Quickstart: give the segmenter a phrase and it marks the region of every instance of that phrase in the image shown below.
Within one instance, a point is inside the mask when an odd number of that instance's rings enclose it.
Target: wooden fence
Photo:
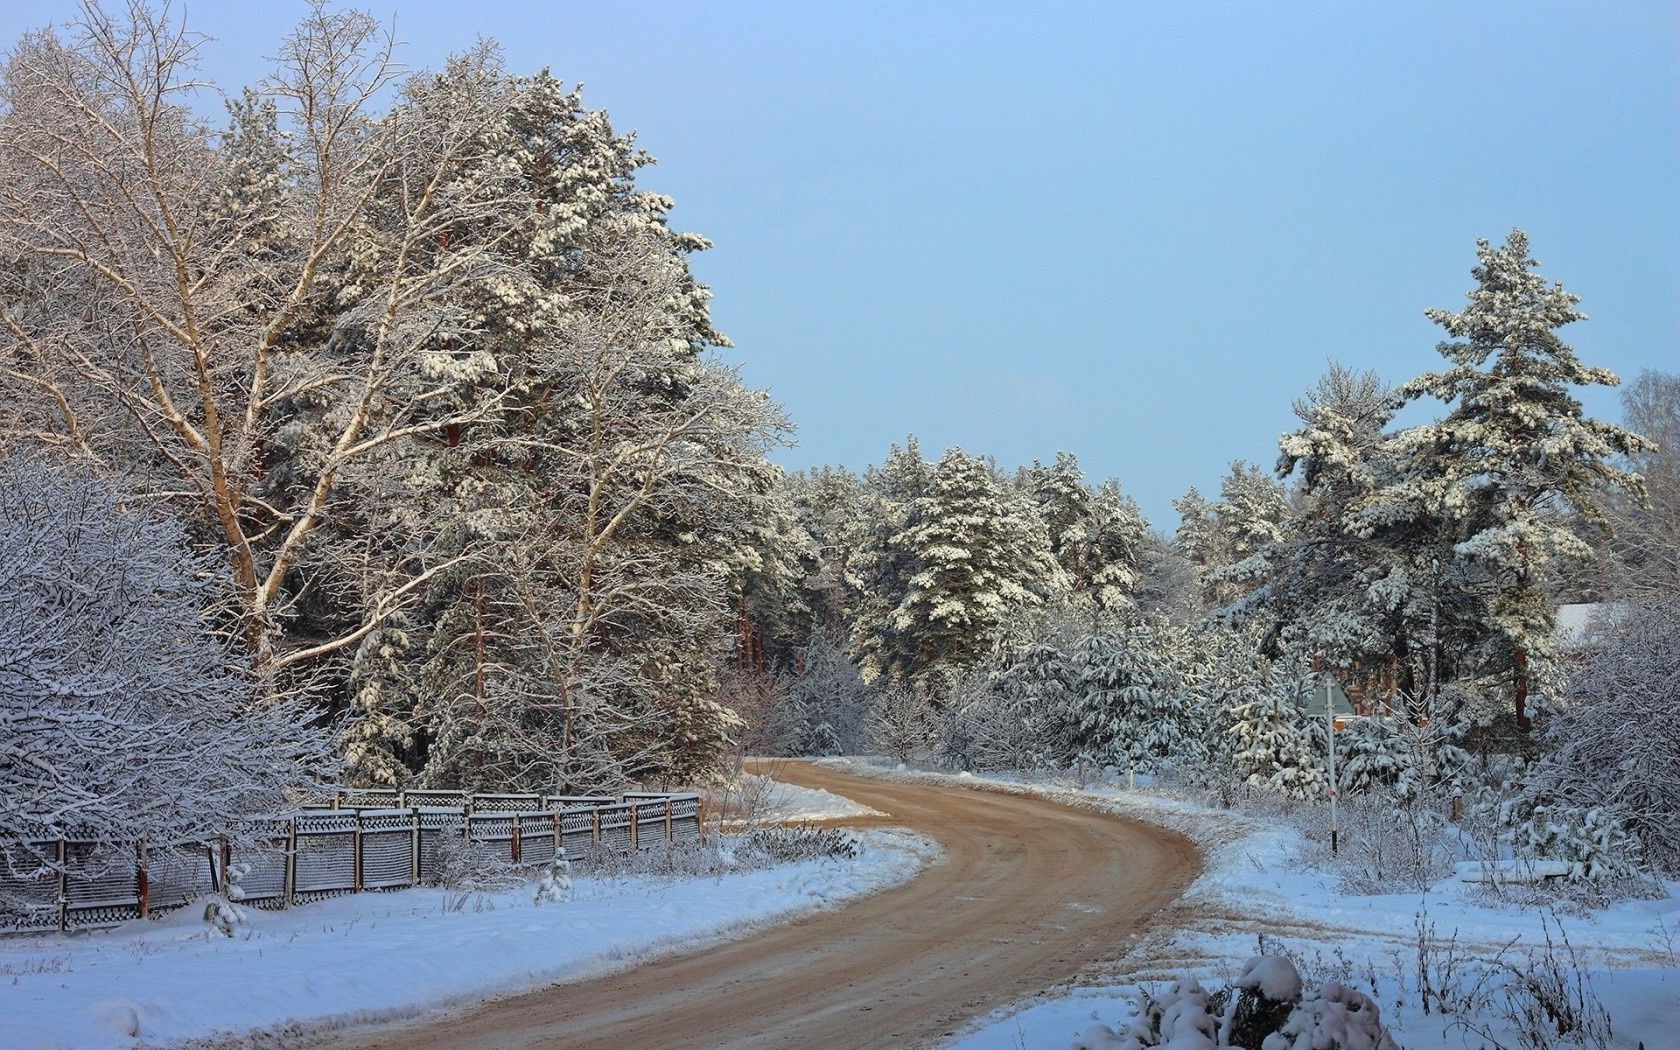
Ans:
[[[514,866],[535,867],[549,864],[558,853],[570,859],[663,848],[705,837],[700,795],[687,793],[627,793],[620,799],[590,796],[487,795],[426,791],[396,792],[341,789],[259,827],[257,839],[267,845],[235,850],[223,841],[133,847],[133,864],[117,863],[71,833],[51,845],[56,852],[55,870],[25,877],[15,874],[8,858],[0,858],[0,934],[91,929],[156,915],[217,891],[247,905],[272,910],[349,893],[406,888],[430,879],[444,837],[458,837],[487,845]]]

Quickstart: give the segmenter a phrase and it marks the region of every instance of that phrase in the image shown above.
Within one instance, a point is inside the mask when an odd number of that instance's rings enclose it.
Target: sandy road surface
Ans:
[[[497,1047],[638,1048],[759,1047],[895,1047],[935,1042],[972,1018],[1074,976],[1086,962],[1115,955],[1117,941],[1144,925],[1188,885],[1200,868],[1191,842],[1173,832],[1036,798],[980,790],[862,778],[808,763],[788,763],[776,772],[781,780],[844,794],[941,843],[947,855],[908,884],[729,943],[594,980],[553,986],[394,1026],[345,1033],[332,1045],[354,1047]]]

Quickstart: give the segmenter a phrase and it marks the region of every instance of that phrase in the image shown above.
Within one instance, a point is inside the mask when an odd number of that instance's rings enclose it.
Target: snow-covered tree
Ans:
[[[1048,534],[1050,549],[1067,578],[1069,588],[1075,596],[1088,599],[1100,609],[1114,611],[1132,608],[1130,593],[1137,584],[1137,566],[1148,527],[1134,501],[1123,495],[1115,481],[1106,482],[1093,492],[1072,453],[1058,452],[1052,466],[1036,462],[1018,472],[1017,485],[1031,497]]]
[[[1356,373],[1334,363],[1318,384],[1293,405],[1301,426],[1281,436],[1278,475],[1300,479],[1279,539],[1261,544],[1248,558],[1216,573],[1217,581],[1250,589],[1225,612],[1233,618],[1256,622],[1271,635],[1269,651],[1292,650],[1311,653],[1340,674],[1382,697],[1394,692],[1398,659],[1410,659],[1413,639],[1429,611],[1435,593],[1412,587],[1411,560],[1417,553],[1400,534],[1362,518],[1377,491],[1394,480],[1396,467],[1386,448],[1386,427],[1393,413],[1392,392],[1372,373]]]
[[[1609,504],[1613,541],[1606,545],[1610,597],[1641,601],[1664,600],[1680,594],[1680,375],[1648,371],[1628,386],[1623,395],[1624,419],[1627,428],[1648,438],[1654,445],[1630,455],[1630,466],[1645,480],[1646,500],[1625,492],[1611,493]]]
[[[864,743],[863,724],[874,695],[840,639],[823,629],[813,634],[808,644],[799,650],[795,668],[788,681],[789,700],[804,712],[808,732],[804,750],[810,753],[861,753]]]
[[[1550,717],[1542,737],[1546,749],[1524,776],[1523,792],[1530,804],[1559,806],[1582,814],[1595,809],[1629,829],[1643,844],[1648,859],[1670,873],[1680,872],[1680,602],[1668,599],[1607,613],[1595,627],[1583,662],[1574,670],[1559,712]]]
[[[897,613],[909,592],[910,581],[918,569],[916,555],[905,540],[913,502],[924,497],[932,468],[921,456],[919,443],[912,435],[902,447],[895,444],[881,467],[868,473],[866,486],[857,494],[852,522],[856,534],[849,543],[844,570],[849,599],[853,651],[867,682],[882,677],[904,677],[914,672],[916,639],[898,622]]]
[[[1079,760],[1100,767],[1111,766],[1121,770],[1153,771],[1164,762],[1193,763],[1201,760],[1203,753],[1193,694],[1186,684],[1186,672],[1191,664],[1194,641],[1189,631],[1158,618],[1092,633],[1078,654],[1079,671],[1073,704],[1078,724]]]
[[[1406,467],[1382,499],[1387,519],[1432,518],[1451,540],[1450,558],[1464,585],[1479,597],[1489,640],[1483,669],[1508,674],[1510,705],[1520,730],[1529,728],[1528,696],[1536,681],[1554,681],[1554,611],[1547,587],[1553,562],[1585,559],[1591,554],[1575,523],[1604,524],[1604,490],[1619,487],[1638,492],[1639,478],[1617,464],[1619,458],[1647,449],[1648,442],[1618,426],[1586,417],[1574,387],[1617,384],[1613,372],[1584,365],[1556,330],[1585,316],[1577,308],[1579,298],[1539,276],[1524,231],[1513,230],[1502,247],[1478,241],[1477,285],[1462,311],[1430,310],[1427,315],[1451,337],[1437,348],[1451,365],[1445,372],[1424,374],[1397,390],[1402,404],[1429,396],[1452,406],[1444,419],[1402,432],[1394,444]]]
[[[921,690],[908,685],[893,684],[879,691],[874,698],[864,723],[865,737],[870,746],[903,762],[919,756],[932,748],[936,742],[938,720],[936,712],[927,695]]]
[[[1065,576],[1050,550],[1045,529],[1029,505],[1000,484],[990,464],[954,448],[946,453],[930,475],[924,494],[912,502],[906,526],[893,545],[909,555],[914,570],[892,619],[893,628],[909,637],[912,663],[905,670],[915,677],[944,668],[970,666],[988,651],[1008,617],[1066,592]]]
[[[1180,551],[1197,567],[1202,589],[1204,609],[1218,609],[1238,599],[1246,589],[1241,579],[1233,579],[1221,571],[1242,562],[1266,546],[1280,541],[1287,508],[1284,490],[1278,482],[1259,467],[1237,459],[1221,483],[1220,501],[1210,504],[1195,487],[1173,504],[1182,516],[1175,540]]]
[[[1264,676],[1251,684],[1246,697],[1232,707],[1233,722],[1231,730],[1235,765],[1248,784],[1298,799],[1307,799],[1322,794],[1327,785],[1326,771],[1313,744],[1315,733],[1308,709],[1318,677],[1293,661],[1280,661],[1265,669]]]
[[[286,805],[288,793],[329,770],[330,734],[317,725],[318,714],[296,699],[261,704],[209,622],[218,598],[212,559],[192,553],[186,528],[152,504],[132,498],[82,464],[56,467],[15,457],[0,460],[0,855],[18,876],[51,869],[56,862],[54,841],[62,836],[100,844],[99,861],[132,864],[136,842],[166,843],[249,831],[251,819]]]

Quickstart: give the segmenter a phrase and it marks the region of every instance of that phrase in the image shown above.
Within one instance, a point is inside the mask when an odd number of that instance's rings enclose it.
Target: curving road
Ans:
[[[549,987],[402,1024],[342,1034],[333,1045],[351,1047],[470,1047],[659,1048],[820,1046],[826,1048],[903,1046],[937,1041],[975,1017],[1075,976],[1087,962],[1117,955],[1117,941],[1138,930],[1184,889],[1199,871],[1200,857],[1187,838],[1160,828],[1031,797],[958,787],[862,778],[810,763],[789,763],[777,771],[777,778],[846,795],[941,843],[947,856],[904,885],[719,946],[642,965],[616,975]]]

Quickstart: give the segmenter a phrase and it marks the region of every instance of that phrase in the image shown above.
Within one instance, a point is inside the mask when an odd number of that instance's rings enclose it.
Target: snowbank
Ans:
[[[592,976],[671,951],[692,949],[797,914],[831,906],[905,881],[936,857],[937,846],[901,831],[879,830],[861,834],[863,846],[855,861],[817,860],[706,879],[575,878],[570,901],[533,903],[532,886],[469,898],[435,888],[347,896],[279,912],[254,911],[232,938],[208,932],[203,923],[175,915],[162,922],[136,922],[101,934],[0,940],[0,1045],[7,1047],[103,1047],[161,1043],[255,1029],[311,1030],[392,1017],[532,986]]]
[[[822,789],[775,781],[771,789],[763,819],[773,822],[789,823],[883,816],[880,812],[849,799]]]

